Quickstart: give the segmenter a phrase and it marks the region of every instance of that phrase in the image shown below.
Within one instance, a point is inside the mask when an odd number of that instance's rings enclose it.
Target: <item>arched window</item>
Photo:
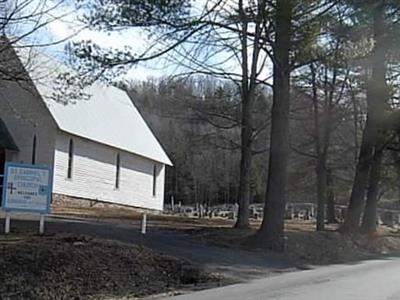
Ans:
[[[120,155],[118,152],[116,159],[116,171],[115,184],[115,188],[118,189],[120,184]]]
[[[156,196],[156,187],[157,171],[157,166],[158,165],[154,164],[153,169],[153,196]]]
[[[73,141],[74,140],[70,139],[69,144],[68,159],[68,163],[67,178],[70,179],[72,178],[73,159],[74,151],[74,146]]]
[[[36,154],[37,142],[37,138],[36,133],[33,138],[32,151],[32,156],[31,163],[34,165],[36,162]]]

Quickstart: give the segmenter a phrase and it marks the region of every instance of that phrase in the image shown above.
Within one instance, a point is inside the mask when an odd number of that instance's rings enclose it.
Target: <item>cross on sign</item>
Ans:
[[[8,183],[7,189],[10,190],[10,194],[13,194],[13,191],[17,189],[16,186],[15,188],[12,182],[10,183]]]

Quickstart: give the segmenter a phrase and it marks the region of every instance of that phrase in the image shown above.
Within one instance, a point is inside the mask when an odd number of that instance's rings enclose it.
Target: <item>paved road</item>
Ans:
[[[273,272],[282,271],[291,267],[282,259],[266,255],[262,253],[257,253],[213,246],[205,243],[188,234],[177,231],[167,230],[162,230],[149,227],[146,236],[141,236],[138,223],[124,224],[116,224],[66,218],[48,218],[45,227],[46,234],[67,233],[82,234],[100,238],[111,239],[129,243],[142,244],[148,247],[172,256],[185,258],[203,266],[212,271],[221,273],[226,277],[238,282],[267,276]],[[29,230],[30,231],[38,229],[38,221],[31,221],[38,216],[20,215],[17,220],[12,220],[11,227],[11,231]],[[3,224],[4,220],[0,214],[0,224]]]
[[[230,300],[287,300],[291,299],[300,300],[400,300],[400,258],[393,257],[377,260],[373,260],[362,262],[356,264],[328,266],[306,271],[287,273],[269,278],[256,280],[245,284],[240,284],[198,292],[172,298],[174,300],[203,300],[207,299]]]

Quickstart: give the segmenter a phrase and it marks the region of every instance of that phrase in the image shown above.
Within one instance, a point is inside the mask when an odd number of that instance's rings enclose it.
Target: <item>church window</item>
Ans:
[[[32,156],[31,163],[34,165],[36,162],[36,154],[37,142],[37,138],[36,133],[33,138],[32,151]]]
[[[120,184],[120,155],[118,152],[116,159],[116,171],[115,184],[115,188],[118,189]]]
[[[69,144],[68,159],[68,163],[67,178],[70,179],[72,178],[73,159],[74,151],[74,146],[73,141],[74,140],[70,139]]]
[[[154,164],[153,169],[153,196],[156,196],[156,188],[157,172],[157,166],[158,165]]]

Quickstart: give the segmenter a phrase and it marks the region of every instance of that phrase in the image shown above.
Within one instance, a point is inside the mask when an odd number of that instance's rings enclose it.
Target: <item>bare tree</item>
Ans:
[[[289,117],[291,84],[290,79],[292,71],[308,63],[311,59],[309,55],[310,48],[317,40],[313,27],[316,21],[326,14],[337,3],[333,1],[311,1],[277,0],[274,6],[274,39],[271,43],[272,52],[269,52],[273,66],[273,104],[271,116],[271,128],[270,151],[268,166],[268,176],[264,214],[264,219],[257,235],[263,245],[273,250],[282,251],[284,247],[284,214],[286,199],[288,158],[289,152]]]
[[[276,2],[275,21],[275,40],[273,46],[273,103],[271,117],[271,134],[268,177],[263,221],[258,233],[258,235],[266,247],[275,250],[282,251],[284,246],[284,220],[285,200],[289,146],[289,112],[290,90],[290,75],[291,71],[290,58],[290,53],[292,38],[293,1],[289,0],[279,0]]]
[[[268,12],[267,1],[263,0],[253,1],[206,1],[198,14],[190,12],[189,6],[183,1],[176,0],[168,4],[157,1],[151,4],[131,2],[121,3],[94,1],[89,5],[88,25],[95,29],[109,31],[138,28],[147,28],[157,37],[142,54],[135,55],[130,51],[115,51],[97,46],[88,41],[73,45],[72,50],[80,60],[80,69],[82,74],[91,74],[93,78],[111,78],[135,64],[162,57],[167,61],[179,66],[182,70],[180,76],[204,74],[232,81],[240,91],[241,103],[241,116],[239,124],[241,131],[240,152],[241,150],[239,189],[239,212],[236,227],[245,229],[249,224],[249,215],[251,164],[253,152],[253,142],[259,133],[259,129],[254,127],[253,118],[257,87],[262,83],[261,73],[266,63],[266,57],[261,50],[265,41],[270,22],[265,16]],[[240,67],[231,68],[232,63]],[[129,19],[123,17],[129,13]],[[229,116],[221,114],[222,118]],[[151,11],[151,16],[147,15]]]
[[[62,19],[71,14],[72,10],[64,7],[64,1],[60,0],[0,0],[0,33],[1,37],[0,52],[0,72],[1,80],[17,81],[26,79],[25,71],[17,67],[10,65],[9,61],[11,53],[15,50],[24,50],[27,58],[25,63],[28,64],[31,56],[30,50],[36,48],[41,48],[56,45],[64,42],[77,32],[72,33],[71,35],[59,38],[50,37],[46,29],[54,22]]]
[[[348,212],[344,223],[341,230],[345,232],[355,232],[359,230],[359,224],[364,205],[365,192],[368,185],[368,177],[372,176],[371,180],[375,182],[379,181],[379,173],[381,158],[380,150],[382,151],[379,141],[382,134],[383,117],[388,98],[388,90],[386,81],[387,47],[385,36],[386,34],[385,15],[386,7],[384,1],[381,1],[372,3],[372,18],[373,36],[374,44],[369,64],[372,72],[367,84],[367,95],[368,111],[366,125],[364,129],[353,187],[349,203]],[[370,184],[370,202],[368,206],[368,217],[376,213],[376,188],[372,182]],[[370,172],[372,163],[375,168],[370,176]],[[366,219],[364,223],[372,224]]]

